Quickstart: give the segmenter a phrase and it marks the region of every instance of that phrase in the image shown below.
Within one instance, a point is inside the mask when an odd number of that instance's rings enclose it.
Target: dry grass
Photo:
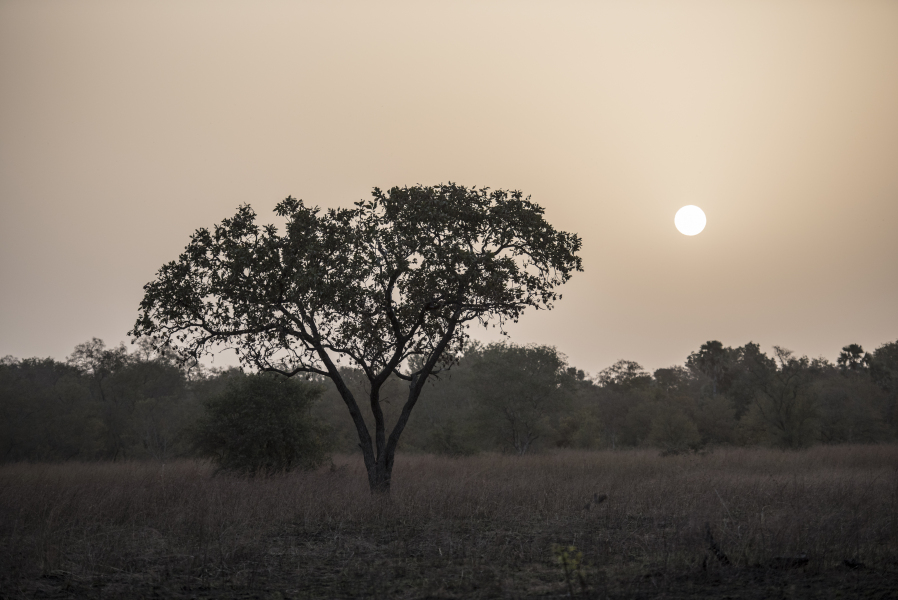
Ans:
[[[898,587],[898,445],[822,447],[795,453],[758,449],[723,449],[707,455],[660,457],[653,451],[595,452],[566,451],[522,458],[493,455],[459,459],[412,455],[398,456],[390,501],[369,496],[359,457],[338,457],[333,467],[281,478],[249,480],[211,475],[211,468],[195,462],[37,465],[15,464],[0,467],[0,589],[0,597],[162,596],[167,597],[564,597],[569,589],[551,550],[554,543],[582,551],[586,586],[573,590],[586,597],[703,597],[719,595],[752,598],[788,593],[800,597],[870,594],[893,598]],[[725,566],[708,548],[706,522],[730,564]],[[785,569],[782,560],[804,556],[808,563]],[[585,509],[594,493],[607,494],[608,500]]]

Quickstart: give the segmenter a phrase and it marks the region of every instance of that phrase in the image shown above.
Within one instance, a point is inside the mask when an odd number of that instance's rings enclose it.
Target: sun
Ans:
[[[699,207],[692,205],[688,205],[679,209],[675,216],[675,226],[683,235],[693,236],[698,234],[705,228],[706,222],[706,217],[703,211]]]

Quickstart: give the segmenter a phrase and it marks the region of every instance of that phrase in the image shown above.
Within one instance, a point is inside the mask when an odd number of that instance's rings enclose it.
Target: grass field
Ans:
[[[457,459],[416,455],[398,456],[391,499],[370,497],[359,456],[340,456],[322,470],[269,479],[249,480],[213,475],[210,467],[196,462],[128,463],[8,464],[0,468],[0,598],[129,597],[214,598],[565,598],[681,598],[898,597],[898,445],[821,447],[791,453],[764,449],[719,449],[710,454],[660,457],[657,451],[559,452],[525,457],[487,455]]]

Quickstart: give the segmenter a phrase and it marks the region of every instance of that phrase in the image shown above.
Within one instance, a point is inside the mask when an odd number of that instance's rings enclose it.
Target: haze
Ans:
[[[274,221],[273,206],[289,194],[323,207],[346,206],[369,195],[371,188],[446,182],[522,190],[543,207],[552,225],[583,237],[584,272],[575,275],[552,312],[526,314],[510,331],[512,342],[555,345],[578,367],[593,373],[624,357],[651,369],[679,363],[708,339],[736,347],[750,341],[833,360],[842,346],[858,342],[870,351],[898,335],[898,2],[499,2],[407,3],[245,2],[1,2],[0,10],[0,355],[65,357],[77,344],[95,336],[115,345],[133,324],[144,286],[163,263],[176,258],[194,230],[231,216],[240,203],[251,203],[264,223]],[[674,212],[686,204],[700,205],[708,217],[707,229],[695,237],[682,236],[673,226]]]

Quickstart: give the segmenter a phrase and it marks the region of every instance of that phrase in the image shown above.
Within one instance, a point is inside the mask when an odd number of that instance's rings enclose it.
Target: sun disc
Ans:
[[[699,207],[692,205],[687,205],[678,210],[675,216],[675,226],[683,235],[693,236],[699,233],[705,228],[706,222],[706,217],[703,211]]]

